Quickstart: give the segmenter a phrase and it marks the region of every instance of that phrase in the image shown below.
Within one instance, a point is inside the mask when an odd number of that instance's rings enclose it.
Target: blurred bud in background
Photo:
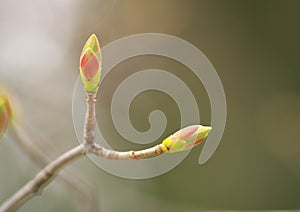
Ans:
[[[10,103],[8,97],[5,93],[0,92],[0,138],[1,138],[3,134],[4,134],[12,120],[12,112]]]

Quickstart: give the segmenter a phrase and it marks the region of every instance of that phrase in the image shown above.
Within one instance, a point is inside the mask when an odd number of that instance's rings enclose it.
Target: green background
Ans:
[[[78,63],[82,46],[91,33],[96,33],[102,46],[120,38],[134,34],[150,32],[170,34],[186,40],[201,50],[209,59],[214,66],[223,84],[227,102],[227,119],[226,128],[219,147],[210,160],[202,166],[198,165],[198,158],[203,145],[194,149],[184,161],[174,169],[159,177],[143,180],[129,180],[110,175],[97,167],[87,158],[81,159],[68,168],[89,185],[97,204],[95,211],[168,211],[300,209],[300,147],[299,143],[300,121],[300,57],[299,1],[279,1],[275,0],[253,1],[177,1],[173,0],[155,1],[69,1],[2,1],[0,9],[0,83],[13,94],[18,112],[29,131],[42,143],[47,141],[53,148],[49,156],[54,157],[78,144],[73,128],[71,108],[73,87],[78,76]],[[180,77],[189,87],[197,100],[201,117],[201,123],[209,124],[211,115],[209,99],[203,86],[188,68],[177,62],[167,58],[152,56],[140,56],[122,62],[111,71],[101,84],[97,107],[98,123],[105,137],[111,141],[110,145],[119,150],[144,148],[147,146],[135,145],[123,139],[116,131],[111,120],[110,109],[111,99],[118,84],[128,76],[143,69],[154,68],[166,70]],[[7,135],[0,142],[0,202],[4,201],[21,186],[35,175],[39,169],[18,147],[15,142]],[[143,131],[148,129],[148,114],[155,109],[163,110],[168,118],[168,126],[162,138],[180,126],[180,115],[178,107],[172,98],[160,92],[154,91],[147,91],[137,96],[131,104],[130,113],[131,120],[136,129]],[[22,207],[20,211],[55,211],[78,210],[78,206],[83,204],[74,191],[66,186],[60,180],[56,180],[47,187],[42,196],[36,197]]]

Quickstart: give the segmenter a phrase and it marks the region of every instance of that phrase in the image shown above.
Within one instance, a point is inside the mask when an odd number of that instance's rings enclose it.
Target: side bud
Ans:
[[[208,135],[212,128],[208,126],[197,125],[193,125],[182,129],[171,135],[165,139],[162,143],[162,151],[171,153],[176,152],[182,151],[190,149],[199,144],[206,139]]]

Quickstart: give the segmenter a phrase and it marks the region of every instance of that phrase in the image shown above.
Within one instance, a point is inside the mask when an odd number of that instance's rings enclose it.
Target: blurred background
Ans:
[[[211,159],[203,165],[198,165],[198,159],[203,145],[194,149],[182,163],[168,173],[155,178],[143,180],[128,180],[111,175],[95,166],[88,158],[83,158],[67,168],[90,185],[92,194],[96,201],[95,211],[189,211],[212,210],[263,210],[300,209],[300,147],[299,143],[300,121],[300,45],[299,14],[300,2],[279,0],[249,1],[230,0],[224,1],[181,1],[177,0],[151,1],[129,0],[125,1],[103,0],[79,1],[64,0],[40,1],[35,0],[19,1],[1,1],[0,14],[0,84],[10,91],[20,107],[19,114],[24,124],[39,142],[50,144],[53,148],[49,154],[53,158],[78,144],[74,131],[71,111],[73,90],[78,74],[79,57],[84,43],[91,33],[96,33],[102,46],[125,36],[149,32],[170,34],[181,38],[193,44],[205,54],[214,66],[223,84],[227,101],[227,120],[225,132],[218,148]],[[135,145],[122,138],[115,129],[110,114],[110,105],[113,93],[121,81],[135,72],[145,69],[154,68],[166,70],[180,77],[193,92],[198,103],[202,124],[210,124],[210,104],[205,89],[187,67],[173,60],[156,56],[140,56],[122,62],[113,69],[102,82],[97,105],[98,124],[106,138],[112,141],[110,145],[119,150],[146,148],[141,145]],[[0,142],[0,203],[6,199],[36,174],[40,168],[30,160],[7,134]],[[152,110],[159,109],[166,113],[168,125],[164,134],[156,143],[180,126],[180,116],[177,104],[167,95],[157,91],[147,91],[137,96],[131,104],[130,113],[131,120],[136,129],[143,131],[149,128],[148,115]],[[60,181],[56,180],[47,187],[42,195],[34,198],[22,207],[19,211],[75,211],[81,203],[73,190]]]

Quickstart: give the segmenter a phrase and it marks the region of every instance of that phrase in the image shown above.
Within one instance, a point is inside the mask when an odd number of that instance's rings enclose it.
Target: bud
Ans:
[[[6,130],[12,119],[12,113],[11,109],[10,104],[6,95],[2,93],[0,93],[0,137],[4,134]]]
[[[194,125],[182,129],[171,135],[162,142],[162,151],[171,153],[190,149],[197,145],[206,139],[208,135],[212,128],[200,125]]]
[[[84,46],[80,57],[80,68],[79,66],[81,79],[82,81],[84,86],[84,90],[87,92],[96,93],[98,89],[100,80],[102,62],[102,58],[101,54],[100,47],[98,40],[95,34],[92,34],[87,41]]]

